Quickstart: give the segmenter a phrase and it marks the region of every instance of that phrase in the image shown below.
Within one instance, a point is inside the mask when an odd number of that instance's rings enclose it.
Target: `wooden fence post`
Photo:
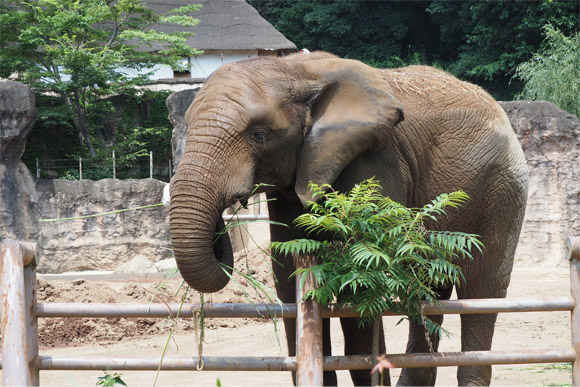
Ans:
[[[576,386],[580,386],[580,310],[579,306],[580,300],[580,237],[568,237],[566,241],[567,252],[567,256],[570,266],[570,286],[571,296],[576,302],[571,314],[571,343],[575,353],[575,361],[573,362],[572,373],[572,385]]]
[[[34,362],[38,354],[36,320],[32,315],[36,292],[31,284],[33,280],[35,285],[34,262],[35,257],[32,245],[9,239],[0,242],[0,272],[2,315],[2,354],[3,386],[38,386],[39,382],[38,371]],[[27,273],[27,265],[32,266]]]
[[[296,327],[297,332],[296,337],[297,342],[296,347],[296,355],[297,365],[296,382],[298,386],[323,386],[323,359],[322,336],[322,317],[320,305],[316,301],[312,300],[303,301],[303,297],[308,291],[316,288],[316,282],[313,274],[308,274],[302,285],[302,275],[296,275],[296,302],[297,306]],[[296,268],[307,268],[316,265],[316,257],[313,255],[301,255],[296,257],[295,264]]]

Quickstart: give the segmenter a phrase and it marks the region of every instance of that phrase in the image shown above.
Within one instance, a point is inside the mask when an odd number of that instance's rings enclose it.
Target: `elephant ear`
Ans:
[[[318,83],[316,95],[311,101],[311,127],[304,139],[304,143],[298,154],[295,191],[304,205],[313,198],[308,186],[310,182],[318,184],[332,184],[342,170],[360,154],[367,151],[374,151],[386,147],[395,125],[404,119],[402,106],[390,93],[391,88],[379,71],[357,61],[335,58],[304,61],[296,66],[303,66],[300,72],[309,78],[309,85]]]

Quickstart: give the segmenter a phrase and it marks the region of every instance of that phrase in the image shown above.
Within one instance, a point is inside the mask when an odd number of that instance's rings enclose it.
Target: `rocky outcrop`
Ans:
[[[500,103],[506,112],[514,130],[518,135],[527,160],[529,172],[529,192],[525,218],[516,255],[516,263],[550,265],[565,265],[565,240],[567,236],[580,236],[580,124],[578,118],[562,110],[552,103],[546,102],[515,101]]]
[[[26,139],[37,118],[37,111],[34,93],[29,87],[17,82],[9,81],[0,81],[0,230],[0,240],[6,238],[21,238],[30,240],[36,238],[37,228],[34,212],[36,200],[35,181],[30,171],[20,160],[25,148]]]
[[[184,148],[186,135],[185,114],[190,105],[200,89],[201,88],[194,88],[173,93],[168,97],[166,103],[169,113],[169,119],[173,127],[172,138],[173,163],[175,168],[178,166]]]
[[[2,163],[19,162],[24,150],[27,137],[37,118],[37,113],[35,97],[33,92],[29,87],[18,82],[10,81],[0,81],[0,157]]]

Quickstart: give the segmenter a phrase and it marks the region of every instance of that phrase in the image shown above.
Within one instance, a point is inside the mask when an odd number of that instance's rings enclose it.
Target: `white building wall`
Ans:
[[[253,51],[219,52],[208,52],[200,56],[191,58],[191,65],[192,63],[191,74],[191,78],[206,78],[210,75],[222,65],[228,63],[240,61],[245,59],[258,57],[258,50]]]
[[[219,52],[215,51],[207,52],[202,55],[190,58],[191,68],[191,78],[198,78],[205,79],[222,65],[227,63],[240,61],[245,59],[258,57],[258,50],[253,50],[251,51],[227,51]],[[151,80],[170,79],[174,78],[173,70],[168,65],[157,65],[152,69],[154,70],[153,74],[150,78]],[[135,70],[127,68],[121,68],[121,71],[130,76],[137,76],[138,73]],[[185,57],[182,62],[187,65],[189,61]]]

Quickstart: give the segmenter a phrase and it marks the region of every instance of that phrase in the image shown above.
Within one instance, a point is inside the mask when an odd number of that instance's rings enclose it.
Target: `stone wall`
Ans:
[[[529,265],[546,265],[550,266],[565,265],[565,241],[567,236],[580,236],[580,124],[577,117],[562,110],[552,103],[545,102],[515,101],[500,103],[508,115],[513,128],[519,138],[527,160],[529,172],[529,188],[527,208],[520,240],[516,254],[516,264]]]
[[[39,272],[59,273],[69,271],[94,270],[114,270],[122,264],[141,256],[147,257],[150,261],[155,262],[170,257],[169,222],[167,208],[160,206],[119,212],[108,215],[71,220],[49,221],[44,220],[78,217],[146,206],[160,203],[165,183],[153,179],[123,180],[104,179],[97,181],[86,180],[80,181],[70,181],[62,179],[48,180],[41,179],[36,186],[39,206],[36,212],[39,218],[37,240],[40,259]]]
[[[166,104],[169,112],[168,117],[173,127],[171,144],[172,143],[173,164],[176,168],[180,161],[182,153],[184,148],[186,133],[185,114],[190,105],[200,88],[193,88],[191,89],[185,90],[173,93],[167,98]]]

